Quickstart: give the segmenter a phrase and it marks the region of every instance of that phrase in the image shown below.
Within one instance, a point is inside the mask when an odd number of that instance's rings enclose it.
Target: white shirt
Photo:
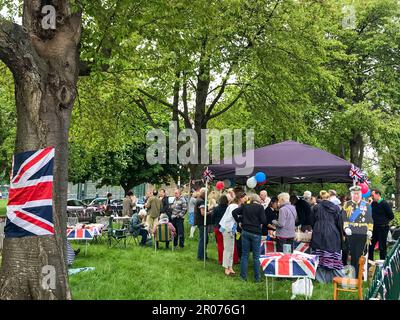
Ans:
[[[267,197],[266,198],[261,204],[263,205],[264,209],[265,210],[268,206],[271,200],[271,198]]]
[[[232,215],[232,213],[235,209],[239,207],[238,204],[230,204],[226,210],[220,222],[220,226],[228,232],[231,232],[233,228],[233,227],[236,222]]]

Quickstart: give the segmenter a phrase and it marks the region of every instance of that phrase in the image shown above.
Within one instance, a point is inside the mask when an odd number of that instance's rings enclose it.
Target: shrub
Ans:
[[[391,223],[391,225],[395,226],[400,227],[400,211],[398,211],[394,213],[394,218]]]

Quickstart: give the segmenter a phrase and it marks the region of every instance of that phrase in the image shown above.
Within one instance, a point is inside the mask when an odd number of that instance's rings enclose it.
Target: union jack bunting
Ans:
[[[370,184],[370,180],[369,182],[368,178],[364,172],[353,164],[352,164],[351,168],[349,172],[349,176],[355,180],[359,182],[366,182],[369,184]]]
[[[67,232],[67,239],[72,240],[92,240],[94,236],[93,235],[92,231],[89,229],[85,229],[81,228],[77,229],[73,228],[75,229],[68,229]]]
[[[296,254],[270,253],[259,257],[260,263],[265,275],[267,276],[278,277],[296,278],[299,277],[307,277],[315,279],[316,272],[318,265],[318,257],[314,255],[304,254],[306,253]]]
[[[208,182],[212,182],[215,176],[213,175],[211,170],[207,169],[209,168],[207,167],[203,174],[203,179]]]
[[[30,236],[54,235],[54,231],[52,206],[53,204],[53,182],[54,148],[50,147],[41,150],[25,152],[14,155],[10,180],[10,184],[9,197],[7,207],[7,220],[5,228],[5,238],[16,238]]]

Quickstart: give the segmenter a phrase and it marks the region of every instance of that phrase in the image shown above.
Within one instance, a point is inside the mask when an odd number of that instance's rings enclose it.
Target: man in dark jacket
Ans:
[[[292,195],[291,197],[290,195],[290,201],[293,206],[295,206],[297,214],[298,220],[296,224],[296,226],[301,226],[301,231],[303,232],[307,231],[311,231],[310,221],[312,210],[311,212],[311,207],[309,203],[303,199],[299,199],[296,195]]]
[[[374,261],[374,249],[377,242],[379,242],[380,259],[383,260],[386,258],[387,250],[387,238],[389,229],[389,225],[390,221],[394,219],[394,215],[392,210],[388,202],[383,199],[379,190],[375,189],[371,193],[373,200],[371,205],[373,222],[374,222],[371,243],[369,247],[369,259]]]
[[[204,214],[207,214],[206,221],[207,224],[211,224],[212,220],[209,212],[205,213],[205,197],[206,189],[202,188],[200,191],[200,195],[196,202],[194,210],[195,221],[193,222],[197,225],[199,229],[199,238],[198,251],[197,256],[198,260],[203,260],[205,255],[207,260],[207,256],[206,252],[209,239],[207,229],[204,233],[205,226],[204,228]],[[205,246],[204,244],[205,241]]]
[[[165,189],[160,189],[159,193],[159,197],[162,203],[161,210],[160,209],[160,214],[162,214],[164,213],[168,215],[169,220],[171,220],[171,212],[168,197],[166,194],[166,193]]]
[[[248,257],[251,249],[253,253],[253,261],[254,277],[256,282],[261,282],[260,267],[260,262],[259,262],[262,227],[267,221],[265,215],[264,208],[261,204],[261,198],[257,195],[253,195],[250,200],[250,204],[243,205],[233,211],[232,215],[236,222],[241,224],[242,232],[241,239],[242,237],[242,251],[240,273],[241,280],[247,281]]]

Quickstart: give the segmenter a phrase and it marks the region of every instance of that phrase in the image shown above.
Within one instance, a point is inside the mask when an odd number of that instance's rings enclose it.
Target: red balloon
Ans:
[[[225,186],[223,181],[218,181],[216,184],[216,188],[220,191],[224,189]]]
[[[257,184],[259,186],[265,185],[267,182],[267,180],[264,181]]]
[[[362,194],[366,194],[367,193],[369,189],[368,184],[364,182],[365,183],[359,183],[358,185],[361,189]]]

